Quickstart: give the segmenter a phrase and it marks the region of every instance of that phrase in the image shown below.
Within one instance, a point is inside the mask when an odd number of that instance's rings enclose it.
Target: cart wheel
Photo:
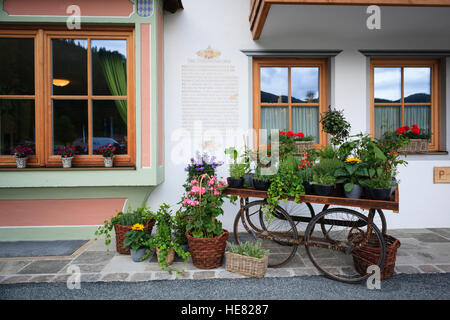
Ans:
[[[366,271],[361,269],[360,265],[377,265],[381,271],[385,258],[385,242],[383,237],[377,226],[370,222],[373,214],[369,215],[369,218],[356,211],[345,208],[333,208],[324,211],[313,218],[306,231],[304,239],[306,251],[311,261],[325,276],[342,282],[351,283],[357,283],[367,279],[370,275]],[[368,261],[364,246],[367,246],[379,248],[379,256],[374,257],[373,261]],[[317,226],[319,231],[314,231],[316,223],[322,226]],[[363,263],[356,264],[358,261]],[[370,231],[370,237],[367,235]],[[326,228],[325,232],[322,227]]]
[[[239,243],[247,241],[256,241],[261,238],[263,248],[270,250],[268,266],[275,267],[283,264],[289,261],[295,255],[299,242],[300,244],[298,233],[292,219],[282,209],[278,209],[273,213],[273,217],[268,219],[264,216],[272,216],[270,212],[265,213],[264,207],[267,203],[263,200],[257,200],[249,203],[240,209],[237,214],[234,223],[234,233],[236,242]],[[263,220],[264,226],[260,225]]]

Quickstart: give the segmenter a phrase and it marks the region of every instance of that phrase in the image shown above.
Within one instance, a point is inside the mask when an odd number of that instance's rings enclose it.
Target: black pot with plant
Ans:
[[[272,176],[270,175],[265,175],[261,174],[261,168],[257,168],[257,169],[254,176],[253,177],[253,187],[258,190],[268,190],[270,186]]]
[[[335,173],[338,169],[342,167],[342,162],[337,159],[329,159],[325,158],[320,160],[321,161],[313,166],[313,176],[312,183],[315,194],[325,196],[329,195],[335,191],[336,182]]]
[[[245,162],[241,163],[238,162],[239,157],[239,153],[234,147],[230,147],[225,150],[225,154],[229,155],[229,156],[232,161],[229,165],[229,169],[230,175],[227,179],[228,187],[235,188],[241,188],[244,184],[244,180],[243,176],[244,176],[249,166],[249,164]]]
[[[362,181],[361,184],[365,187],[365,191],[366,195],[369,199],[376,200],[382,200],[386,201],[390,200],[391,190],[393,183],[391,177],[375,177],[375,178]]]

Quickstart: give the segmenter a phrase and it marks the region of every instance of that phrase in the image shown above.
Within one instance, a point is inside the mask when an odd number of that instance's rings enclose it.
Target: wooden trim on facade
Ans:
[[[260,37],[266,20],[271,6],[274,5],[349,5],[358,6],[356,5],[365,6],[373,5],[386,6],[420,6],[424,7],[445,6],[450,6],[450,0],[251,0],[249,21],[250,19],[250,29],[254,40],[258,40]]]

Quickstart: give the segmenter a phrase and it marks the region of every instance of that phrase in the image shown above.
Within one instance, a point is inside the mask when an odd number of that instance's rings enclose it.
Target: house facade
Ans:
[[[401,126],[416,124],[431,134],[428,153],[407,155],[408,166],[399,168],[400,212],[386,213],[389,228],[450,227],[450,218],[447,197],[450,185],[435,180],[435,171],[450,166],[448,151],[450,116],[448,98],[450,94],[450,2],[443,0],[314,1],[226,0],[153,1],[125,0],[104,1],[4,0],[0,2],[1,79],[0,90],[1,143],[0,168],[0,240],[92,238],[95,227],[118,211],[146,203],[154,210],[163,202],[176,206],[181,197],[186,176],[184,168],[196,151],[205,151],[225,161],[223,149],[229,145],[256,147],[261,129],[288,129],[315,135],[315,145],[327,145],[328,137],[322,132],[318,120],[330,105],[342,111],[352,126],[352,134],[365,133],[377,136]],[[35,151],[26,169],[16,169],[9,149],[20,143],[34,144]],[[79,151],[72,169],[62,169],[56,149],[69,142]],[[104,168],[96,148],[110,143],[119,150],[114,168]],[[238,206],[226,203],[223,225],[231,231]],[[228,176],[227,165],[218,168],[218,175]]]

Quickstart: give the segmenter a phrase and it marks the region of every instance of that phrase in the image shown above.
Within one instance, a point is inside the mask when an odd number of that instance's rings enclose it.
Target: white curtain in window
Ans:
[[[384,132],[389,131],[396,131],[397,128],[401,126],[401,106],[375,106],[375,137],[380,138]]]
[[[289,116],[287,107],[261,107],[261,129],[266,129],[270,130],[271,129],[288,130],[289,126]]]

